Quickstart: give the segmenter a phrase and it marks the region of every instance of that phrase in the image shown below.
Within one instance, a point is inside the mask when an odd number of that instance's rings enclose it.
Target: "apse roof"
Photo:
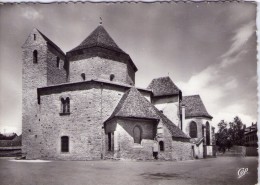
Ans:
[[[109,119],[111,119],[114,117],[134,118],[149,119],[159,120],[160,119],[151,103],[143,96],[141,94],[136,88],[132,87],[124,94],[117,106],[112,114]]]
[[[185,105],[185,116],[186,118],[199,117],[204,117],[212,119],[213,118],[207,111],[200,96],[198,95],[194,95],[190,96],[183,96],[182,103],[182,105]]]

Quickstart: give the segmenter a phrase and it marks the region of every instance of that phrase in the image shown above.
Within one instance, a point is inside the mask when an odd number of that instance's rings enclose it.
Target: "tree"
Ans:
[[[223,120],[222,119],[220,123],[218,123],[218,125],[219,129],[216,135],[216,145],[219,146],[219,151],[223,151],[223,153],[226,149],[226,148],[230,147],[230,140],[229,133],[227,127],[227,123]]]
[[[11,140],[15,138],[16,136],[17,138],[17,134],[15,133],[10,134],[12,135],[7,135],[0,133],[0,140]]]
[[[244,143],[244,139],[243,141],[245,126],[242,122],[240,118],[237,116],[236,116],[233,121],[229,123],[229,133],[232,144],[233,145],[243,145]]]
[[[227,129],[228,124],[223,120],[218,124],[218,127],[219,129],[216,135],[216,145],[219,146],[219,150],[224,152],[227,148],[229,149],[234,145],[243,145],[244,143],[243,136],[244,138],[244,131],[246,127],[245,126],[242,122],[240,118],[237,116],[236,116],[233,121],[229,123],[229,127]]]

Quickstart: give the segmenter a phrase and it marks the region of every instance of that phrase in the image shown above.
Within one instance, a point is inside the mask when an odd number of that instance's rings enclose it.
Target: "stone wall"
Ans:
[[[58,55],[61,59],[61,64],[64,64],[65,60],[64,54],[59,51],[46,42],[46,41],[38,31],[34,29],[27,39],[23,47],[23,70],[22,74],[23,92],[23,101],[22,99],[23,106],[22,131],[24,136],[22,140],[23,146],[22,150],[24,154],[26,154],[28,159],[34,158],[33,159],[41,157],[41,144],[43,140],[42,136],[42,132],[40,120],[40,108],[38,104],[37,93],[37,88],[42,87],[49,85],[66,82],[67,76],[67,72],[65,68],[57,69],[56,64],[56,59]],[[34,63],[33,58],[33,53],[36,49],[37,53],[37,63]]]
[[[48,86],[51,85],[59,84],[67,82],[67,72],[66,59],[64,55],[59,52],[54,48],[52,46],[48,45],[47,60],[47,84]],[[59,68],[57,65],[57,57],[59,57]]]
[[[129,159],[138,159],[142,160],[149,159],[153,159],[152,147],[153,145],[153,140],[155,136],[156,128],[157,123],[154,121],[136,120],[116,119],[108,123],[107,127],[107,132],[114,132],[114,148],[113,152],[114,154],[114,158]],[[141,128],[142,132],[142,139],[141,144],[134,143],[133,132],[135,126],[137,126],[137,125]],[[110,152],[106,152],[107,156],[111,156]],[[106,151],[108,150],[108,146],[106,144]]]
[[[165,126],[160,122],[157,127],[158,128],[157,131],[157,139],[158,143],[161,141],[163,141],[164,145],[164,151],[159,151],[159,153],[158,158],[161,159],[168,160],[172,160],[172,149],[173,151],[172,142],[172,136],[166,126]]]
[[[83,81],[83,79],[81,75],[83,73],[85,74],[85,78],[86,80],[93,79],[99,79],[106,80],[110,81],[110,75],[114,75],[114,79],[112,81],[118,82],[126,84],[134,84],[134,79],[130,78],[134,76],[134,75],[129,76],[129,73],[128,68],[129,68],[126,63],[116,61],[108,59],[97,57],[93,57],[91,58],[83,59],[75,61],[70,61],[70,82],[76,82]]]
[[[188,142],[174,141],[172,141],[172,160],[189,160],[193,159],[193,157],[192,144]]]
[[[97,84],[90,85],[84,89],[79,90],[77,87],[65,89],[61,92],[57,93],[50,92],[50,94],[42,95],[40,107],[41,109],[41,124],[43,132],[43,138],[41,156],[46,159],[79,160],[86,160],[101,159],[105,143],[105,136],[103,127],[103,123],[112,113],[124,93],[124,89],[118,89],[114,87]],[[66,115],[61,115],[60,113],[61,107],[60,97],[70,97],[70,114]],[[61,136],[69,136],[69,153],[61,153]]]
[[[22,141],[22,152],[27,155],[28,159],[35,158],[40,158],[40,146],[39,148],[40,138],[37,136],[41,135],[41,130],[39,122],[39,118],[38,109],[39,109],[37,99],[37,87],[46,86],[47,84],[47,66],[46,59],[48,48],[47,50],[47,45],[45,41],[41,36],[38,31],[34,29],[27,39],[23,47],[23,55],[22,60],[23,60],[22,83],[22,134],[23,134]],[[33,63],[33,53],[36,49],[38,53],[38,59],[37,63]],[[34,38],[34,33],[35,35],[35,41]]]

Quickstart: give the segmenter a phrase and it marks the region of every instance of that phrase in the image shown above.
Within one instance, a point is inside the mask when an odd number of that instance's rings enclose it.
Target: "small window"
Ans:
[[[112,74],[110,76],[110,81],[113,81],[115,76],[116,75]]]
[[[69,114],[70,112],[70,101],[69,97],[65,98],[67,99],[61,98],[61,113],[64,114]]]
[[[81,76],[83,80],[84,82],[85,80],[85,73],[82,73]]]
[[[108,151],[112,151],[112,134],[110,133],[108,133]]]
[[[36,40],[36,34],[34,34],[34,40]]]
[[[61,139],[61,152],[69,152],[69,137],[67,136],[62,136]]]
[[[162,141],[159,142],[160,151],[164,151],[164,142]]]
[[[33,63],[38,63],[38,54],[37,50],[34,50],[33,53]]]
[[[57,57],[56,62],[56,67],[60,69],[60,59],[61,58]]]
[[[142,140],[141,136],[142,132],[141,134],[141,128],[139,126],[135,126],[133,131],[134,139],[134,143],[141,144],[141,138]]]

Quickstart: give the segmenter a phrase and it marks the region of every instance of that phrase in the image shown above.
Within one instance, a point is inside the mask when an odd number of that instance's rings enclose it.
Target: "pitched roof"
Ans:
[[[36,29],[39,33],[44,39],[44,40],[52,46],[58,51],[62,54],[65,55],[63,51],[53,42],[46,36],[41,32],[37,29]]]
[[[163,123],[168,129],[170,132],[172,136],[172,137],[179,138],[183,138],[190,139],[190,137],[188,136],[178,127],[170,120],[162,113],[154,106],[155,109],[157,113],[160,117]]]
[[[170,77],[166,76],[168,77],[162,77],[154,79],[153,79],[151,83],[149,84],[148,89],[151,89],[153,92],[154,96],[158,96],[173,95],[178,95],[180,90],[173,82],[170,78]]]
[[[202,137],[200,138],[193,138],[189,141],[192,143],[196,144],[198,147],[204,140],[204,138]]]
[[[79,46],[78,46],[68,52],[73,51],[88,48],[92,47],[97,46],[112,50],[120,52],[126,54],[122,49],[120,49],[101,24],[82,42]]]
[[[110,120],[115,117],[137,118],[148,119],[154,119],[159,120],[159,118],[168,129],[174,138],[184,138],[188,139],[191,137],[189,137],[185,134],[173,123],[162,113],[152,104],[144,97],[140,94],[140,92],[135,88],[133,87],[127,91],[123,96],[114,111],[110,117],[107,121]]]
[[[191,96],[183,96],[182,103],[182,105],[185,105],[185,116],[186,118],[199,117],[204,117],[212,119],[213,118],[207,111],[204,105],[200,96],[198,95],[193,95]]]
[[[151,119],[158,120],[160,119],[151,103],[143,96],[141,94],[136,88],[132,87],[126,92],[125,93],[119,102],[117,106],[112,114],[108,120],[112,119],[114,117],[137,118],[146,119]]]

